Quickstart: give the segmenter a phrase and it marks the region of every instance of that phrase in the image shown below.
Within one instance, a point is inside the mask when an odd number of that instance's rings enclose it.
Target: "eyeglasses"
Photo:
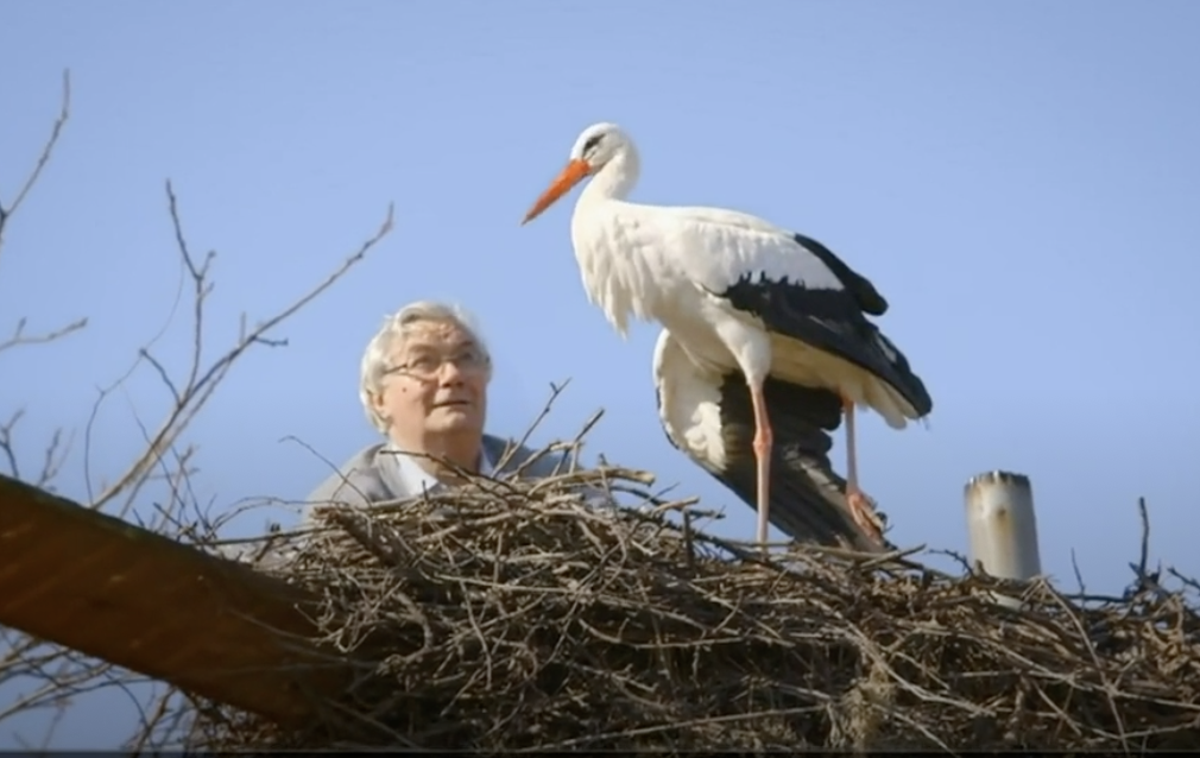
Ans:
[[[422,379],[428,379],[436,376],[443,366],[452,362],[462,374],[477,374],[483,371],[488,365],[488,361],[480,350],[472,348],[449,355],[440,355],[429,352],[423,352],[410,357],[408,361],[388,368],[384,374],[401,373]]]

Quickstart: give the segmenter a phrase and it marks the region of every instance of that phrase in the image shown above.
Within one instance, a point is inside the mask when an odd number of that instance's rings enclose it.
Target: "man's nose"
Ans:
[[[446,385],[461,384],[463,379],[463,372],[457,360],[451,359],[444,359],[438,369],[438,376],[441,384]]]

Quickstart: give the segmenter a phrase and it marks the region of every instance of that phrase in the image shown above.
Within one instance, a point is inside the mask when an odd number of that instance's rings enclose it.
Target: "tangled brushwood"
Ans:
[[[370,672],[303,731],[285,731],[256,717],[215,706],[201,708],[191,735],[196,748],[418,747],[493,750],[572,748],[696,750],[824,747],[848,749],[1144,749],[1200,747],[1200,624],[1186,594],[1145,579],[1121,598],[1069,598],[1042,581],[1019,586],[968,572],[959,578],[924,568],[903,555],[866,558],[802,548],[767,558],[666,518],[676,506],[598,507],[581,502],[578,487],[606,488],[638,475],[607,468],[531,483],[479,480],[449,494],[367,512],[343,509],[326,514],[327,526],[297,545],[287,565],[268,569],[324,597],[321,624],[327,642],[371,664]],[[996,601],[1001,593],[1020,599],[1012,608]]]

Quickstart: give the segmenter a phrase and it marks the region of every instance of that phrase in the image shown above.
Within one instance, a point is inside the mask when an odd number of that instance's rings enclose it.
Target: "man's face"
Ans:
[[[453,322],[426,321],[410,324],[406,339],[398,346],[389,363],[391,369],[384,378],[382,393],[374,398],[376,410],[389,421],[389,431],[392,438],[415,439],[441,434],[482,433],[486,414],[487,373],[481,350],[466,331]]]

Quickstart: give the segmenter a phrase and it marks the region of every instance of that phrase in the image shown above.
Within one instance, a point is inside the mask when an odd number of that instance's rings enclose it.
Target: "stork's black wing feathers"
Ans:
[[[888,303],[867,278],[852,269],[833,252],[819,241],[798,233],[794,233],[795,240],[811,252],[843,282],[848,290],[855,298],[859,307],[864,313],[875,316],[883,316],[888,308]]]
[[[831,434],[841,423],[842,407],[840,398],[833,392],[802,387],[768,379],[764,389],[774,440],[771,463],[769,520],[777,528],[797,541],[871,552],[892,549],[872,541],[854,521],[845,494],[846,482],[833,471],[828,455],[832,443]],[[723,472],[706,467],[712,475],[732,490],[751,508],[757,507],[756,463],[753,451],[754,419],[749,392],[743,374],[735,371],[725,376],[722,383],[720,408],[726,461]]]
[[[758,274],[744,276],[718,295],[727,300],[734,308],[756,315],[772,331],[785,335],[842,358],[865,369],[894,387],[913,407],[921,417],[932,411],[932,400],[922,380],[911,370],[907,358],[867,317],[868,313],[877,315],[886,311],[887,303],[868,280],[855,272],[824,246],[802,235],[796,235],[796,239],[833,272],[844,285],[844,289],[807,288],[803,281],[792,281],[786,278],[770,279]]]

